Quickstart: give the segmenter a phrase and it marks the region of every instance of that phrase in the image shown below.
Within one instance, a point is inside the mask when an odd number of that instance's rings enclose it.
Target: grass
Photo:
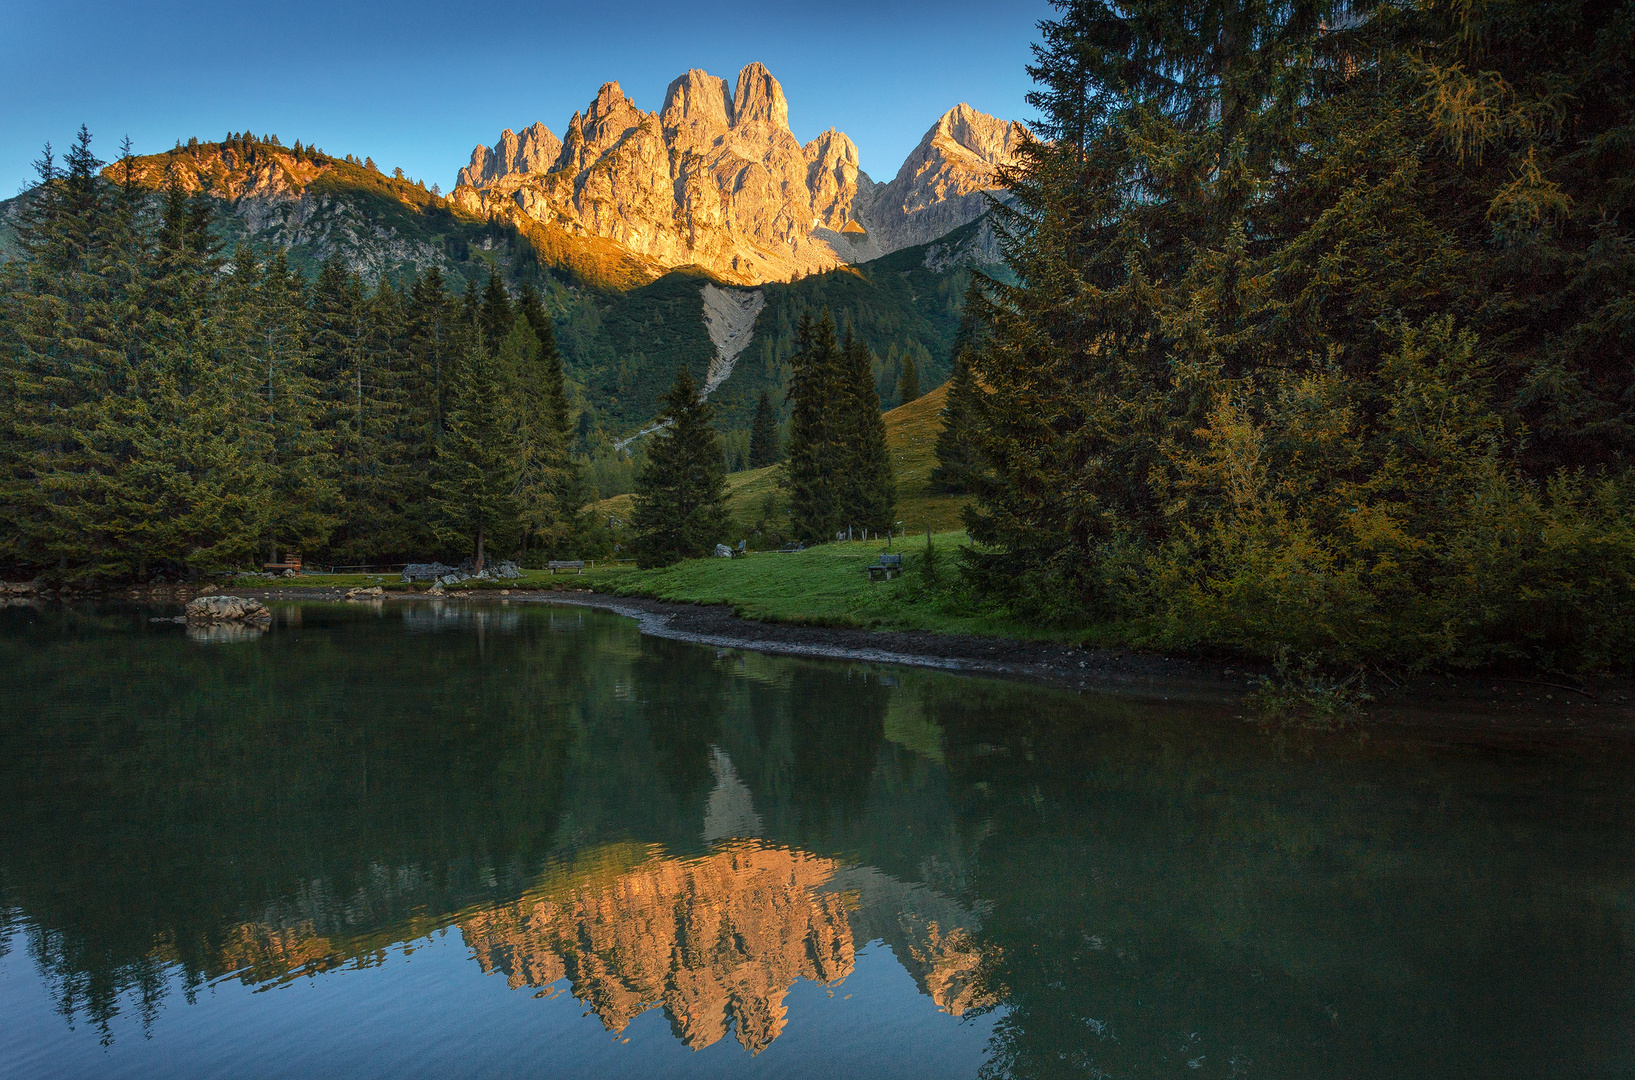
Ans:
[[[585,570],[583,574],[562,573],[553,575],[548,570],[524,570],[520,578],[502,581],[470,581],[447,587],[447,592],[484,591],[507,589],[539,589],[559,585],[564,587],[591,588],[608,585],[634,572],[634,565],[628,564],[601,564]],[[267,579],[245,574],[231,580],[229,587],[245,589],[280,588],[322,590],[380,587],[391,589],[401,586],[401,576],[396,573],[370,574],[338,574],[304,573],[293,578]]]
[[[884,413],[888,447],[897,483],[897,508],[895,517],[910,536],[923,536],[928,528],[935,532],[946,532],[962,528],[962,515],[971,498],[932,491],[929,477],[936,464],[935,443],[942,426],[941,414],[948,393],[946,383],[913,402]],[[777,465],[730,474],[726,479],[731,540],[749,538],[763,518],[771,497],[772,521],[781,521],[787,510],[787,496],[777,487],[783,468]],[[599,501],[588,508],[595,519],[602,520],[612,517],[628,523],[633,507],[633,496],[626,494]]]
[[[690,560],[666,568],[628,573],[599,588],[619,595],[640,596],[674,602],[728,605],[744,617],[769,622],[876,629],[919,630],[1049,641],[1078,642],[1075,633],[1027,625],[973,600],[956,586],[958,549],[968,541],[964,531],[933,533],[945,588],[930,588],[921,572],[926,542],[923,533],[888,549],[904,553],[905,574],[890,581],[870,581],[864,568],[888,547],[878,542],[839,542],[817,546],[798,553],[759,552],[740,559],[711,558]]]

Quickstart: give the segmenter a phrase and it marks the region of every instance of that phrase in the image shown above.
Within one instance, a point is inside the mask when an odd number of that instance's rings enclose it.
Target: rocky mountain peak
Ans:
[[[726,80],[711,76],[699,69],[692,69],[672,82],[668,87],[660,117],[665,129],[701,130],[719,133],[731,127],[733,108],[731,91]]]
[[[991,166],[1000,166],[1013,160],[1026,134],[1026,128],[1018,122],[1006,122],[979,112],[965,103],[961,103],[943,115],[925,139],[932,142],[944,140]]]
[[[736,283],[757,284],[858,262],[938,237],[984,213],[995,167],[1010,160],[1024,129],[959,105],[937,121],[890,186],[876,185],[860,168],[857,146],[833,127],[802,146],[789,129],[788,103],[781,85],[762,64],[752,62],[739,72],[735,88],[702,70],[692,69],[670,83],[659,113],[642,112],[615,81],[604,84],[582,114],[575,112],[551,165],[540,167],[549,132],[539,125],[475,152],[452,197],[458,205],[474,213],[523,216],[573,234],[609,240],[658,269],[694,264]]]
[[[459,172],[457,183],[476,187],[515,173],[544,173],[553,166],[561,150],[561,142],[545,125],[536,122],[519,135],[508,128],[503,131],[498,142],[492,148],[479,145],[473,151],[470,164]]]
[[[733,97],[733,127],[738,128],[759,124],[766,124],[779,131],[788,131],[788,105],[781,85],[761,63],[753,62],[740,71],[736,91]]]

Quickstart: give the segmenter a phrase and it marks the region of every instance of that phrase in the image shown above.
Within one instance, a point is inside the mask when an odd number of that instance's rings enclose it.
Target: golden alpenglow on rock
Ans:
[[[890,184],[878,185],[859,168],[857,147],[833,127],[803,145],[790,130],[784,89],[760,63],[742,69],[735,86],[695,68],[671,83],[659,113],[643,112],[613,83],[606,83],[583,113],[575,113],[553,158],[546,159],[557,138],[541,124],[503,135],[495,147],[477,146],[452,196],[457,205],[472,213],[525,218],[575,234],[609,239],[659,269],[695,264],[729,281],[752,285],[855,263],[934,239],[980,216],[988,208],[984,193],[997,190],[994,170],[1012,160],[1025,132],[1020,124],[994,119],[961,104],[938,120]]]
[[[632,1020],[653,1007],[663,1007],[676,1037],[693,1049],[708,1048],[732,1030],[745,1049],[757,1054],[781,1034],[787,1021],[786,993],[798,978],[831,985],[853,973],[858,947],[882,939],[939,1008],[956,1016],[989,1000],[972,987],[981,956],[971,936],[976,920],[954,902],[918,885],[904,885],[876,872],[854,870],[834,859],[755,841],[739,841],[692,860],[667,856],[656,850],[632,866],[609,873],[573,874],[559,884],[546,884],[519,902],[465,917],[458,924],[483,971],[504,973],[513,988],[548,987],[566,977],[574,995],[613,1032],[622,1032]],[[892,906],[907,898],[919,906],[915,915]]]

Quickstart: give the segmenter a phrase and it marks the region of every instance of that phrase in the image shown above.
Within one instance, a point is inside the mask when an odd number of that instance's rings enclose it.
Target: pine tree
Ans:
[[[899,405],[907,404],[918,399],[921,395],[918,372],[913,355],[909,354],[904,357],[897,388]]]
[[[224,347],[234,368],[242,374],[237,389],[250,394],[248,425],[256,458],[271,476],[263,548],[274,562],[279,552],[318,550],[326,544],[340,515],[339,496],[334,483],[333,448],[316,427],[321,405],[314,380],[304,283],[281,249],[263,266],[247,246],[240,245],[233,258],[234,270],[226,286],[233,320],[227,329]]]
[[[497,353],[500,343],[511,330],[516,314],[508,292],[495,267],[491,267],[487,285],[483,291],[477,317],[484,344],[491,354]]]
[[[647,453],[647,464],[637,478],[635,503],[631,524],[636,533],[635,554],[641,568],[666,566],[682,559],[707,555],[720,540],[727,524],[724,473],[719,439],[711,424],[712,406],[699,396],[697,383],[686,367],[681,366],[659,418],[669,425],[653,437]]]
[[[832,318],[826,309],[816,321],[808,312],[801,315],[796,334],[796,350],[790,360],[791,372],[789,395],[791,418],[786,456],[790,491],[791,528],[798,538],[809,543],[832,540],[845,523],[839,476],[844,466],[839,440],[844,429],[841,409],[836,407],[845,395],[841,369],[842,357]]]
[[[840,491],[842,524],[879,533],[892,527],[895,504],[895,481],[886,442],[886,432],[875,382],[873,356],[867,345],[848,328],[841,350],[840,398],[836,402],[839,423],[834,454],[837,487]]]
[[[930,476],[931,485],[938,491],[953,494],[975,492],[983,470],[976,434],[982,393],[972,372],[970,352],[962,348],[956,356],[948,386],[947,402],[942,411],[942,424],[935,446],[937,463]]]
[[[778,459],[778,441],[777,422],[768,392],[763,389],[759,396],[752,424],[749,458],[749,467],[758,468],[774,464]]]
[[[439,534],[454,550],[473,552],[476,572],[483,570],[489,546],[502,547],[511,544],[518,532],[516,490],[519,452],[515,419],[505,393],[507,381],[496,360],[478,340],[473,342],[456,375],[443,438],[439,445],[435,486]]]

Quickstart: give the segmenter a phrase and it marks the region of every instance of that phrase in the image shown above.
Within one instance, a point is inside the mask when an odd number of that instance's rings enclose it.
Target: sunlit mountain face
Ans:
[[[1051,1076],[1074,1075],[1403,1076],[1604,1074],[1633,1049],[1635,806],[1626,763],[1419,744],[1385,732],[1295,737],[1262,730],[1225,712],[1127,702],[931,672],[780,658],[643,638],[625,619],[541,604],[290,605],[257,637],[198,638],[140,608],[9,609],[0,613],[0,942],[0,1014],[13,1020],[8,1076],[97,1075],[664,1075]]]

